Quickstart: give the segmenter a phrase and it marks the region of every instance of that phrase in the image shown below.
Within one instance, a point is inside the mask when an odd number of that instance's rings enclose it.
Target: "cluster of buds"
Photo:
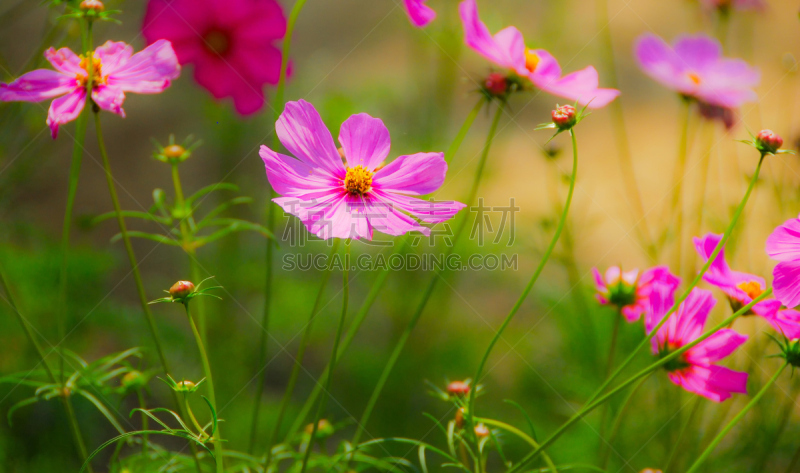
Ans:
[[[164,291],[170,296],[168,297],[160,298],[150,302],[149,304],[153,304],[157,303],[166,302],[180,303],[188,307],[189,302],[195,297],[202,296],[208,296],[222,299],[214,294],[209,294],[208,291],[221,288],[221,286],[214,286],[200,290],[200,286],[206,281],[213,278],[213,276],[202,281],[195,286],[191,281],[181,280],[173,284],[168,291]]]
[[[176,144],[174,135],[170,135],[168,145],[164,146],[154,141],[156,148],[153,156],[156,160],[173,165],[179,164],[188,159],[191,155],[192,151],[200,145],[201,141],[194,141],[191,135],[186,138],[182,144]]]
[[[739,140],[742,142],[752,146],[760,152],[762,157],[768,154],[776,155],[779,154],[794,154],[794,151],[790,150],[780,149],[783,144],[783,139],[771,130],[767,129],[763,129],[754,137],[751,132],[751,140]]]
[[[161,378],[159,378],[171,387],[175,392],[184,393],[192,393],[196,391],[199,387],[205,380],[205,377],[196,383],[189,380],[184,380],[177,382],[168,374],[167,375],[168,380],[164,380]]]

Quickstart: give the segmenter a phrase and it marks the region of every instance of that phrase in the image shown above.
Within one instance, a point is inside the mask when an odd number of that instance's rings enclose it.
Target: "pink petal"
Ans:
[[[238,113],[245,116],[253,114],[261,110],[263,107],[266,101],[264,93],[260,86],[247,85],[247,87],[235,88],[232,94],[235,108]]]
[[[671,285],[661,282],[654,282],[650,287],[647,310],[645,314],[645,331],[649,335],[652,331],[661,321],[674,304],[674,289]],[[667,325],[666,322],[651,340],[652,350],[654,354],[658,354],[658,350],[667,340]],[[670,318],[670,320],[676,319],[674,313]]]
[[[236,40],[249,44],[269,43],[269,42],[282,39],[285,34],[287,22],[280,4],[274,0],[260,0],[262,1],[250,2],[251,9],[245,19],[236,26],[235,30]]]
[[[315,168],[294,158],[277,153],[265,146],[261,146],[260,155],[264,162],[268,179],[272,187],[279,195],[299,198],[303,200],[320,199],[331,193],[338,195],[342,190],[342,182],[332,178],[326,173],[315,172]]]
[[[339,140],[344,151],[348,167],[352,168],[360,165],[370,170],[374,170],[385,160],[389,153],[391,144],[389,131],[381,120],[364,113],[360,113],[349,117],[341,126]]]
[[[515,27],[508,27],[500,37],[502,44],[497,41],[497,37],[493,38],[485,25],[478,16],[476,0],[465,0],[458,6],[465,34],[465,42],[471,48],[500,67],[517,70],[525,65],[524,48],[524,41],[520,32]],[[519,48],[519,43],[523,45],[522,49]]]
[[[676,78],[682,75],[686,66],[681,59],[669,45],[658,36],[651,34],[644,34],[637,39],[635,47],[635,53],[637,60],[644,71],[653,78],[675,89],[679,82]]]
[[[698,72],[704,71],[722,57],[722,48],[719,42],[716,40],[704,35],[698,35],[694,36],[686,36],[678,38],[674,44],[674,51],[684,64],[688,68]]]
[[[38,102],[65,94],[81,86],[74,76],[69,76],[60,72],[44,69],[39,69],[27,73],[21,76],[9,84],[0,83],[0,101],[15,101]]]
[[[404,0],[404,6],[411,22],[416,27],[424,27],[436,18],[436,12],[425,4],[425,0]]]
[[[716,402],[721,402],[731,397],[731,393],[748,393],[746,388],[748,373],[738,372],[724,367],[713,365],[694,365],[683,370],[671,372],[669,376],[673,382],[687,390]]]
[[[125,99],[125,93],[120,88],[109,86],[98,86],[92,93],[92,100],[102,109],[119,115],[124,118],[125,114],[122,105]]]
[[[624,306],[621,310],[622,315],[624,316],[627,322],[632,323],[638,321],[646,310],[642,310],[641,306],[637,304],[631,304],[633,305]]]
[[[180,66],[176,55],[169,41],[165,40],[159,40],[127,59],[123,59],[124,51],[117,55],[120,59],[116,66],[112,68],[103,63],[103,72],[108,78],[108,85],[128,92],[143,93],[160,93],[169,86],[170,82],[180,75]]]
[[[372,234],[360,200],[343,191],[338,194],[332,194],[322,199],[303,202],[293,197],[283,197],[274,199],[285,211],[297,216],[306,226],[309,232],[323,239],[336,238],[371,239]]]
[[[773,259],[780,261],[791,261],[800,259],[800,219],[790,219],[783,224],[777,227],[767,239],[766,244],[766,253]]]
[[[149,0],[142,25],[142,32],[148,43],[152,43],[159,39],[167,39],[175,43],[181,40],[201,42],[198,32],[205,31],[215,18],[207,0]]]
[[[784,305],[789,308],[793,308],[800,305],[800,261],[785,261],[777,264],[773,271],[773,287],[776,298]]]
[[[409,216],[397,210],[392,202],[383,202],[376,198],[370,198],[365,203],[365,213],[367,216],[371,230],[376,230],[383,233],[396,236],[404,234],[412,231],[416,231],[420,232],[426,236],[430,234],[430,229],[421,225],[415,220]]]
[[[373,187],[382,191],[414,195],[422,195],[434,192],[443,184],[448,167],[444,159],[443,153],[418,153],[411,155],[400,156],[378,171],[373,177]]]
[[[784,309],[777,312],[775,317],[766,319],[781,334],[789,339],[794,340],[800,338],[800,312],[793,309]]]
[[[566,98],[586,106],[591,109],[597,109],[606,106],[621,93],[615,89],[603,89],[598,87],[598,74],[594,67],[590,66],[582,70],[577,71],[567,75],[555,82],[544,85],[541,88],[555,95]]]
[[[597,268],[592,268],[592,270],[595,281],[596,286],[598,290],[603,290],[607,289],[607,286],[601,274]]]
[[[133,47],[124,42],[115,42],[110,40],[97,48],[94,53],[95,57],[101,61],[102,65],[102,71],[103,75],[109,75],[125,65],[131,58],[133,54]]]
[[[68,48],[61,48],[57,50],[51,47],[44,52],[45,58],[49,61],[56,70],[74,78],[78,75],[86,76],[87,72],[80,66],[81,58]]]
[[[281,142],[289,152],[303,161],[307,164],[325,171],[333,177],[344,178],[346,172],[332,137],[315,108],[308,102],[301,100],[296,102],[288,102],[276,125],[276,131]]]
[[[671,327],[669,340],[675,344],[682,345],[694,340],[701,335],[709,313],[717,303],[710,291],[704,289],[694,288],[675,313],[675,325]]]
[[[396,208],[408,213],[427,223],[438,223],[443,222],[451,218],[467,205],[454,201],[428,201],[389,192],[385,192],[377,189],[373,189],[369,192],[379,201],[394,204]]]
[[[686,360],[693,364],[709,364],[721,360],[733,353],[736,349],[747,341],[748,337],[730,329],[723,329],[713,334],[706,339],[690,349],[684,355]]]
[[[85,106],[86,92],[84,88],[77,88],[68,94],[53,100],[48,111],[47,124],[49,125],[53,139],[57,137],[59,125],[67,123],[77,118]]]
[[[208,90],[214,98],[219,99],[231,95],[236,87],[240,85],[241,78],[234,69],[220,59],[209,54],[204,53],[195,59],[194,78],[197,83]]]

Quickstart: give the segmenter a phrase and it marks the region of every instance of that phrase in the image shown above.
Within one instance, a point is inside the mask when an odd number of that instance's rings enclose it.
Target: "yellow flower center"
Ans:
[[[759,282],[753,281],[747,281],[739,284],[736,286],[740,289],[752,299],[754,299],[761,295],[764,292]]]
[[[700,76],[696,73],[692,72],[688,72],[690,73],[687,73],[687,77],[695,84],[693,85],[700,85],[701,81],[701,80]]]
[[[541,59],[535,52],[531,50],[527,50],[525,53],[525,67],[532,73],[535,71]]]
[[[106,78],[102,75],[102,62],[97,56],[93,54],[91,59],[92,59],[91,67],[92,69],[93,85],[102,84],[106,82]],[[81,59],[79,65],[87,74],[79,73],[75,76],[80,83],[84,88],[88,80],[89,66],[89,58],[81,54]]]
[[[344,186],[349,193],[356,195],[362,195],[368,192],[371,187],[373,173],[362,165],[358,165],[352,168],[347,167],[346,175],[344,181]]]

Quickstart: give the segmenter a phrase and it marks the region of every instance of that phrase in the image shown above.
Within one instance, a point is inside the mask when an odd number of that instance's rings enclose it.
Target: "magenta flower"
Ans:
[[[733,310],[737,311],[748,304],[763,293],[766,287],[764,279],[755,275],[731,270],[726,260],[723,247],[702,278],[707,282],[717,287],[726,294]],[[800,337],[800,313],[793,310],[781,310],[781,304],[777,299],[767,298],[754,305],[746,315],[757,315],[762,317],[768,322],[779,332],[791,339]],[[705,263],[721,240],[723,236],[709,233],[702,238],[693,239],[697,251]]]
[[[180,73],[180,66],[169,41],[158,41],[134,55],[132,47],[123,42],[108,41],[93,52],[92,100],[102,109],[125,116],[122,106],[125,99],[125,92],[148,94],[159,93],[166,89]],[[56,50],[51,47],[43,54],[56,70],[41,69],[28,72],[9,84],[0,83],[0,101],[15,101],[38,102],[55,97],[49,108],[47,120],[53,138],[57,137],[59,126],[77,118],[85,106],[88,75],[88,59],[77,55],[67,48]]]
[[[421,28],[426,26],[435,19],[436,15],[435,11],[424,3],[428,0],[403,0],[403,4],[411,22],[416,27]]]
[[[607,269],[604,277],[595,267],[593,270],[597,291],[596,297],[601,304],[608,304],[616,306],[628,322],[635,322],[648,310],[650,293],[654,284],[660,283],[671,287],[674,293],[680,283],[680,278],[671,274],[668,268],[664,266],[655,267],[647,270],[639,277],[639,270],[624,272],[617,266],[612,266]]]
[[[599,88],[599,80],[597,70],[591,66],[562,77],[561,68],[556,59],[544,49],[527,49],[521,32],[513,26],[507,27],[493,36],[478,16],[476,0],[465,0],[458,6],[465,33],[465,41],[468,46],[499,67],[509,70],[518,77],[526,79],[536,87],[554,95],[578,102],[591,108],[601,108],[615,99],[620,92],[614,89]]]
[[[270,184],[281,197],[273,200],[286,211],[300,218],[310,232],[324,239],[335,238],[372,239],[374,229],[390,235],[400,235],[410,231],[418,231],[428,236],[431,230],[417,222],[438,223],[451,218],[466,205],[452,201],[430,201],[412,197],[432,193],[443,184],[447,167],[442,153],[419,153],[400,157],[387,164],[383,163],[390,151],[390,134],[381,120],[362,113],[350,116],[342,125],[339,136],[341,147],[338,151],[331,135],[316,110],[309,102],[288,102],[276,125],[276,131],[281,142],[297,159],[277,153],[265,146],[260,151]]]
[[[243,115],[252,114],[260,110],[265,103],[264,84],[277,84],[279,80],[282,54],[273,42],[283,38],[286,28],[286,20],[279,4],[274,0],[149,0],[141,32],[149,43],[164,38],[172,42],[181,64],[194,64],[194,79],[217,99],[232,97],[236,111]]]
[[[646,74],[667,87],[683,95],[697,100],[704,104],[725,109],[735,109],[745,103],[757,100],[757,96],[753,88],[760,82],[760,75],[757,69],[750,67],[744,60],[724,58],[719,41],[703,35],[681,37],[671,46],[655,35],[645,34],[638,39],[635,48],[636,56],[640,66]]]
[[[768,238],[766,244],[766,252],[773,259],[779,261],[773,271],[773,286],[776,298],[787,307],[793,308],[800,305],[800,218],[788,220],[776,228]]]
[[[721,329],[663,366],[667,369],[671,382],[687,390],[716,402],[721,402],[731,397],[731,393],[746,393],[747,373],[734,371],[728,368],[714,364],[731,354],[749,338],[730,329]],[[710,291],[695,288],[651,340],[653,354],[664,357],[701,336],[709,313],[716,303]],[[674,304],[674,293],[668,285],[656,284],[653,288],[650,298],[650,309],[647,314],[645,322],[646,332],[650,333]]]

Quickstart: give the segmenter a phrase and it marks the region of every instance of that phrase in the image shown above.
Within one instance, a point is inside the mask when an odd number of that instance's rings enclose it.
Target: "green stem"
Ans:
[[[787,426],[790,418],[795,408],[795,403],[797,395],[798,385],[798,381],[796,378],[785,400],[784,405],[779,414],[779,423],[777,427],[769,440],[767,440],[768,447],[760,454],[759,458],[755,463],[755,468],[751,471],[764,471],[767,462],[773,451],[777,448],[779,441]]]
[[[683,438],[701,405],[702,397],[698,396],[694,399],[692,408],[689,415],[683,425],[677,439],[674,443],[668,458],[664,471],[672,471],[671,467],[677,458],[677,452],[679,451],[682,444]]]
[[[273,107],[275,122],[284,104],[285,89],[289,54],[291,46],[293,32],[297,20],[302,9],[307,0],[297,0],[294,5],[287,20],[287,26],[282,47],[281,69],[280,70],[279,80],[276,89],[274,102],[278,108]],[[280,144],[276,132],[273,136],[273,149],[277,150]]]
[[[551,255],[565,226],[574,191],[577,173],[578,159],[578,150],[576,137],[573,129],[569,131],[572,143],[573,151],[573,168],[571,176],[569,189],[565,203],[556,231],[539,264],[527,285],[493,337],[478,366],[476,373],[473,379],[473,386],[477,386],[481,380],[485,365],[493,348],[499,340],[505,330],[528,296],[543,270]],[[470,420],[469,425],[474,425],[475,400],[476,396],[470,394],[468,413]],[[474,388],[471,393],[475,392]]]
[[[276,439],[278,438],[282,421],[294,390],[295,386],[303,361],[305,352],[309,342],[312,328],[326,287],[331,274],[333,256],[337,252],[340,240],[335,238],[328,260],[329,264],[323,274],[319,289],[315,298],[309,318],[306,324],[290,377],[279,408],[277,419],[269,440],[265,465],[268,469],[271,460],[272,448]]]
[[[146,462],[148,458],[147,456],[148,450],[148,435],[144,434],[142,437],[142,453]],[[140,387],[136,391],[140,409],[145,410],[146,408],[146,404]],[[149,418],[143,411],[141,414],[142,430],[146,431],[149,430]]]
[[[184,304],[185,310],[200,354],[205,378],[206,376],[209,398],[210,402],[214,410],[215,417],[218,412],[213,381],[212,372],[206,350],[204,346],[202,338],[189,311],[188,304]],[[215,455],[216,469],[216,473],[223,473],[224,469],[223,460],[223,453],[222,438],[220,428],[220,423],[216,421],[216,430],[213,434],[213,442]]]
[[[702,465],[713,452],[714,449],[727,434],[761,398],[776,381],[784,369],[789,365],[786,361],[782,366],[752,399],[726,426],[713,440],[709,446],[705,449],[701,455],[687,471],[687,473],[696,473]]]
[[[629,407],[634,395],[647,380],[650,378],[646,376],[641,379],[629,392],[628,396],[624,400],[617,413],[608,436],[603,445],[600,457],[600,465],[603,470],[605,470],[610,456],[610,451],[614,441],[621,427],[622,422]]]
[[[673,271],[678,274],[681,274],[682,253],[683,199],[683,184],[686,165],[688,154],[688,139],[690,119],[690,103],[687,99],[683,99],[683,112],[681,120],[682,125],[675,171],[674,180],[671,198],[671,206],[669,220],[676,219],[674,229],[675,241],[674,250],[675,248]]]
[[[618,311],[614,319],[608,357],[604,376],[607,378],[610,374],[613,367],[613,363],[619,331],[620,323],[623,317],[622,311]],[[602,412],[599,435],[601,443],[601,458],[604,456],[606,443],[602,443],[605,438],[606,419],[609,411],[609,405],[605,405]]]
[[[449,164],[451,162],[457,151],[460,147],[468,132],[483,106],[486,100],[482,97],[468,115],[458,132],[455,138],[445,152],[445,162]]]
[[[429,283],[416,310],[412,315],[404,331],[398,340],[389,358],[368,401],[359,423],[351,444],[357,446],[377,401],[392,370],[415,326],[422,314],[441,276],[438,270]],[[494,116],[478,165],[474,179],[466,202],[469,206],[474,202],[489,153],[501,117],[505,107],[505,103],[501,102]],[[459,238],[465,229],[468,221],[465,216],[453,236],[453,244],[447,249],[445,258],[451,254]]]
[[[506,473],[517,473],[528,463],[537,457],[542,451],[553,443],[570,427],[582,419],[597,407],[627,387],[678,357],[693,347],[702,342],[718,331],[725,328],[740,316],[746,313],[756,304],[772,295],[771,287],[744,307],[696,339],[650,365],[637,373],[629,379],[607,393],[594,400],[589,402],[545,440],[541,443],[539,448],[532,451]],[[663,323],[651,330],[651,334],[655,334]],[[669,318],[670,312],[661,319],[664,323]]]
[[[308,444],[303,460],[300,473],[305,473],[316,436],[321,418],[324,412],[327,398],[330,394],[334,369],[336,365],[339,346],[339,341],[342,335],[344,325],[347,315],[349,300],[349,270],[350,240],[345,240],[345,257],[343,275],[343,298],[341,314],[334,340],[332,350],[325,380],[325,394],[320,398],[316,415],[313,422]]]
[[[538,448],[539,445],[533,438],[526,434],[521,430],[513,426],[500,421],[486,418],[475,418],[475,421],[488,425],[492,425],[507,431],[517,436],[534,448]],[[549,456],[543,452],[542,456],[547,466],[552,472],[557,473],[557,468]]]

